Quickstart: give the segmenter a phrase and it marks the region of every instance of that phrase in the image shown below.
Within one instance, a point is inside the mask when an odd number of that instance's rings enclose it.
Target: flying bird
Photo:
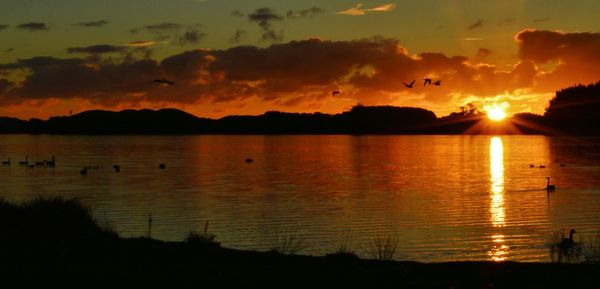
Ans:
[[[413,86],[416,80],[414,80],[408,84],[404,82],[403,83],[405,87],[409,88],[413,88]]]
[[[428,85],[427,84],[431,85],[432,83],[432,79],[428,78],[425,78],[424,81],[424,86]]]
[[[335,96],[340,94],[340,91],[336,90],[332,92],[332,96]]]
[[[164,78],[160,79],[156,79],[151,82],[156,83],[168,85],[174,85],[175,82],[174,81],[170,81]]]
[[[440,86],[441,84],[441,80],[438,80],[434,82],[433,85]]]

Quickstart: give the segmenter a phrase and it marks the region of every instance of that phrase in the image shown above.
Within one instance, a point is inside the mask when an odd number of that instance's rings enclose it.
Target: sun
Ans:
[[[506,117],[506,105],[499,105],[495,104],[488,107],[485,107],[484,110],[486,111],[487,115],[490,120],[498,122],[504,120]]]

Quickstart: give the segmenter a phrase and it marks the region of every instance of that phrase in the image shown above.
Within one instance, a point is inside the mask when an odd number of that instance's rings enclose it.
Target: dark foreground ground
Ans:
[[[242,287],[313,288],[327,286],[331,287],[388,288],[597,288],[600,275],[600,266],[588,264],[551,264],[503,262],[458,262],[444,263],[388,262],[368,260],[345,256],[313,257],[307,256],[296,256],[226,249],[212,243],[196,242],[165,242],[144,238],[124,239],[102,228],[90,217],[89,212],[76,201],[55,199],[51,200],[38,200],[17,206],[0,200],[0,285],[15,281],[17,286],[0,286],[0,288],[18,288],[32,285],[89,288],[105,287],[110,288],[171,288]]]

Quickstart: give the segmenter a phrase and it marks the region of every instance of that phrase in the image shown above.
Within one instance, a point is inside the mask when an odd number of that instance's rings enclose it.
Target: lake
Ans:
[[[600,138],[577,138],[533,136],[170,136],[90,136],[0,135],[0,160],[12,159],[12,166],[0,166],[0,196],[19,203],[41,195],[77,197],[90,207],[101,224],[108,224],[124,237],[148,235],[148,214],[152,213],[152,238],[181,241],[190,230],[201,231],[208,220],[210,230],[225,247],[266,251],[273,247],[276,239],[283,234],[293,234],[304,240],[302,254],[321,255],[335,251],[344,243],[364,257],[368,257],[373,239],[379,236],[393,236],[399,240],[395,259],[429,262],[471,260],[549,261],[549,241],[553,232],[574,228],[582,235],[600,230]],[[56,168],[36,167],[30,169],[17,165],[28,155],[30,163],[56,156]],[[546,193],[546,176],[557,188],[555,192]],[[79,171],[85,166],[99,166],[83,176]],[[122,170],[117,173],[111,168],[118,163]],[[157,168],[161,162],[167,164],[164,170]]]

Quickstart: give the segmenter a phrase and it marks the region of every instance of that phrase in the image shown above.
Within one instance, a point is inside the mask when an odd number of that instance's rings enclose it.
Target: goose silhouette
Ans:
[[[23,165],[27,166],[29,162],[28,161],[28,156],[26,156],[24,161],[19,161],[18,163],[19,165]]]
[[[546,189],[548,192],[555,191],[556,189],[555,185],[551,184],[550,183],[550,177],[547,177],[547,185]]]
[[[50,161],[46,160],[45,162],[47,166],[51,167],[55,167],[56,163],[56,159],[55,156],[52,156],[51,160]]]
[[[413,86],[416,80],[413,80],[413,81],[409,83],[403,82],[404,86],[407,88],[413,88]]]

